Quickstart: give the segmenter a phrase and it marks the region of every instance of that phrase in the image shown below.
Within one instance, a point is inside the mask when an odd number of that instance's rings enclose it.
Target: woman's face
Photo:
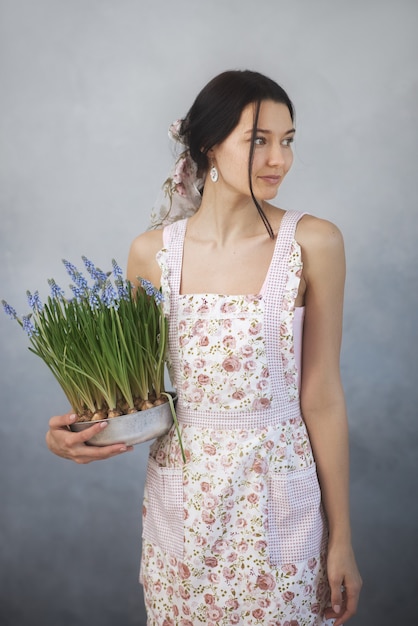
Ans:
[[[291,167],[293,160],[291,145],[295,132],[289,110],[286,105],[269,100],[261,102],[256,134],[252,173],[252,184],[255,197],[259,200],[268,200],[274,198],[283,179]],[[231,190],[246,196],[250,195],[248,175],[248,162],[252,136],[254,113],[255,105],[250,104],[244,108],[238,125],[223,142],[215,146],[209,151],[208,156],[214,161],[219,173],[219,179],[216,185],[224,185]]]

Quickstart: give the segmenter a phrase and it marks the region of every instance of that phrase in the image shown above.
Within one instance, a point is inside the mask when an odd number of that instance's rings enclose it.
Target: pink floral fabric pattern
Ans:
[[[319,495],[316,486],[310,487],[315,471],[313,456],[303,419],[291,419],[276,427],[247,430],[236,428],[227,433],[184,425],[182,435],[188,458],[193,451],[193,466],[185,465],[182,469],[180,452],[174,432],[168,441],[157,440],[152,446],[151,456],[166,473],[171,471],[168,486],[153,480],[152,489],[170,503],[170,510],[179,510],[177,520],[170,519],[170,535],[166,540],[154,534],[157,520],[148,518],[149,484],[144,504],[144,544],[142,558],[142,579],[149,617],[148,626],[231,625],[284,625],[312,626],[327,623],[321,615],[329,599],[329,592],[325,577],[325,539],[322,531],[320,507],[315,508],[315,519],[308,520],[307,509]],[[274,485],[275,479],[288,478],[291,473],[298,482],[308,483],[306,507],[298,503],[299,515],[287,525],[280,524],[279,538],[286,538],[286,552],[272,548],[271,535],[276,533],[278,522],[271,513],[269,502],[277,502],[277,506],[284,510],[283,496],[289,498],[290,486]],[[175,534],[181,524],[183,541],[179,547]]]
[[[300,246],[294,239],[291,245],[288,267],[288,273],[280,317],[280,352],[283,365],[284,375],[289,395],[289,400],[297,400],[299,396],[299,392],[298,377],[299,373],[296,366],[294,351],[294,329],[293,325],[295,310],[295,300],[298,293],[299,285],[303,267]]]
[[[258,305],[254,312],[255,317],[250,321],[248,327],[249,345],[243,347],[243,355],[258,357],[262,349],[260,341],[262,334],[262,321],[263,308],[262,295],[252,296],[234,296],[229,299],[222,295],[223,302],[218,302],[219,295],[207,294],[199,305],[195,306],[196,295],[186,296],[181,304],[181,313],[185,318],[181,324],[182,335],[180,341],[189,344],[190,338],[186,332],[187,319],[192,313],[197,320],[188,332],[192,336],[196,333],[200,335],[199,342],[202,347],[209,340],[208,336],[202,336],[203,329],[208,326],[206,322],[200,323],[200,315],[213,320],[216,310],[221,308],[223,317],[223,327],[232,329],[232,321],[237,315],[227,318],[228,313],[236,313],[242,307],[244,314],[248,313],[248,305],[251,301]],[[299,373],[294,352],[294,333],[295,299],[297,295],[303,266],[299,244],[293,240],[289,258],[288,273],[280,317],[280,352],[290,400],[297,400],[299,396]],[[167,249],[164,248],[157,253],[157,261],[161,269],[161,284],[164,295],[164,311],[167,316],[170,310],[170,291]],[[231,371],[235,368],[240,368],[238,361],[241,354],[236,350],[237,336],[224,336],[224,343],[218,345],[221,350],[228,353],[229,359],[225,361],[224,369]],[[200,379],[195,387],[195,401],[201,397],[210,379],[207,373],[208,366],[206,361],[204,365],[205,372],[200,372]],[[248,405],[249,401],[243,403],[235,402],[243,399],[245,393],[243,389],[235,389],[231,386],[232,402],[223,406],[227,407],[233,405],[238,408]],[[259,392],[268,388],[268,367],[261,368],[264,375],[258,380],[257,384]],[[258,394],[254,407],[262,408],[270,405],[271,398]],[[250,359],[244,366],[249,373],[254,366],[254,359]],[[212,393],[210,405],[214,407],[214,401],[219,397],[217,393]],[[184,381],[184,387],[189,389],[192,381]],[[187,372],[193,369],[186,368],[184,374],[187,379]],[[171,376],[172,368],[168,360],[168,367]],[[237,339],[243,338],[242,329]],[[254,371],[253,379],[260,375]],[[214,349],[212,345],[208,352],[213,353]],[[210,331],[214,333],[213,322]],[[256,350],[252,350],[252,345],[256,346]],[[260,368],[257,360],[256,367]]]
[[[182,404],[187,408],[197,410],[261,410],[269,407],[272,400],[268,367],[262,338],[263,324],[263,302],[261,296],[219,296],[212,294],[201,296],[181,296],[179,300],[179,342],[182,355],[182,361],[177,389],[182,398]]]
[[[329,589],[326,576],[327,533],[314,457],[305,424],[299,410],[296,369],[293,346],[293,313],[301,267],[300,248],[291,236],[287,255],[274,255],[272,263],[284,279],[272,309],[267,297],[276,277],[267,283],[267,294],[252,296],[230,296],[211,294],[175,295],[173,285],[182,263],[170,260],[169,247],[159,254],[163,292],[171,298],[170,321],[176,330],[172,342],[173,380],[179,395],[177,410],[187,462],[183,463],[175,429],[153,442],[150,452],[143,508],[143,546],[140,578],[143,585],[149,626],[323,626],[328,623],[322,614],[329,601]],[[271,326],[278,329],[274,352],[266,350]],[[273,309],[274,324],[266,323]],[[285,227],[294,232],[296,220]],[[277,247],[287,244],[285,239],[276,243]]]

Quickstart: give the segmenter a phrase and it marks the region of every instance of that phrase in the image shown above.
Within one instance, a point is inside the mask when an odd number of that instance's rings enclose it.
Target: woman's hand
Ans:
[[[46,442],[50,451],[59,456],[73,461],[80,464],[85,464],[93,461],[107,459],[118,455],[127,451],[133,450],[133,447],[121,443],[102,447],[86,445],[86,441],[102,430],[106,426],[106,422],[100,422],[80,432],[71,432],[68,426],[75,421],[76,416],[70,412],[64,415],[52,417],[49,422],[49,430],[46,435]]]
[[[328,579],[331,591],[331,607],[325,610],[325,615],[327,619],[335,619],[334,626],[342,626],[356,613],[362,582],[357,566],[351,546],[344,548],[330,546],[328,552],[327,568],[328,574]]]

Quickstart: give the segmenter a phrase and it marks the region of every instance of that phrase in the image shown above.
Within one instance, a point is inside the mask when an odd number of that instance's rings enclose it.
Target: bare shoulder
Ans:
[[[157,253],[162,247],[163,242],[162,229],[148,230],[140,234],[132,241],[130,251],[137,259],[142,257],[147,258],[154,252]]]
[[[336,283],[343,284],[345,275],[345,256],[343,236],[339,228],[333,222],[308,215],[302,217],[297,226],[296,239],[301,247],[303,266],[303,277],[306,285],[320,284],[327,285],[331,288],[336,289]]]
[[[331,250],[343,249],[343,236],[339,228],[333,223],[327,220],[309,215],[304,215],[298,223],[296,234],[296,239],[301,246],[307,250],[322,250],[326,249]]]
[[[156,260],[156,255],[163,245],[163,233],[162,229],[157,229],[144,232],[139,235],[132,241],[129,252],[127,268],[127,277],[134,284],[138,276],[151,281],[155,286],[159,287],[160,279],[160,272],[158,264]]]

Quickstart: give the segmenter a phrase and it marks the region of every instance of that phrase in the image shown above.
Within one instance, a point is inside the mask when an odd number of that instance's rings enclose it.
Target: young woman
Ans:
[[[332,223],[293,211],[285,211],[270,204],[292,164],[292,142],[295,134],[293,104],[280,86],[263,75],[248,71],[230,71],[217,76],[201,91],[184,120],[171,130],[185,148],[164,188],[166,200],[154,213],[154,228],[134,239],[128,259],[128,278],[135,284],[139,275],[162,287],[169,313],[169,367],[178,396],[177,413],[187,460],[184,464],[174,429],[151,445],[145,491],[141,575],[150,626],[253,624],[308,626],[330,623],[341,626],[355,613],[361,586],[350,538],[347,418],[339,366],[345,269],[343,242],[340,232]],[[84,443],[101,425],[78,434],[67,431],[71,415],[52,417],[46,443],[53,452],[81,463],[110,457],[128,449],[120,445],[97,449]]]

